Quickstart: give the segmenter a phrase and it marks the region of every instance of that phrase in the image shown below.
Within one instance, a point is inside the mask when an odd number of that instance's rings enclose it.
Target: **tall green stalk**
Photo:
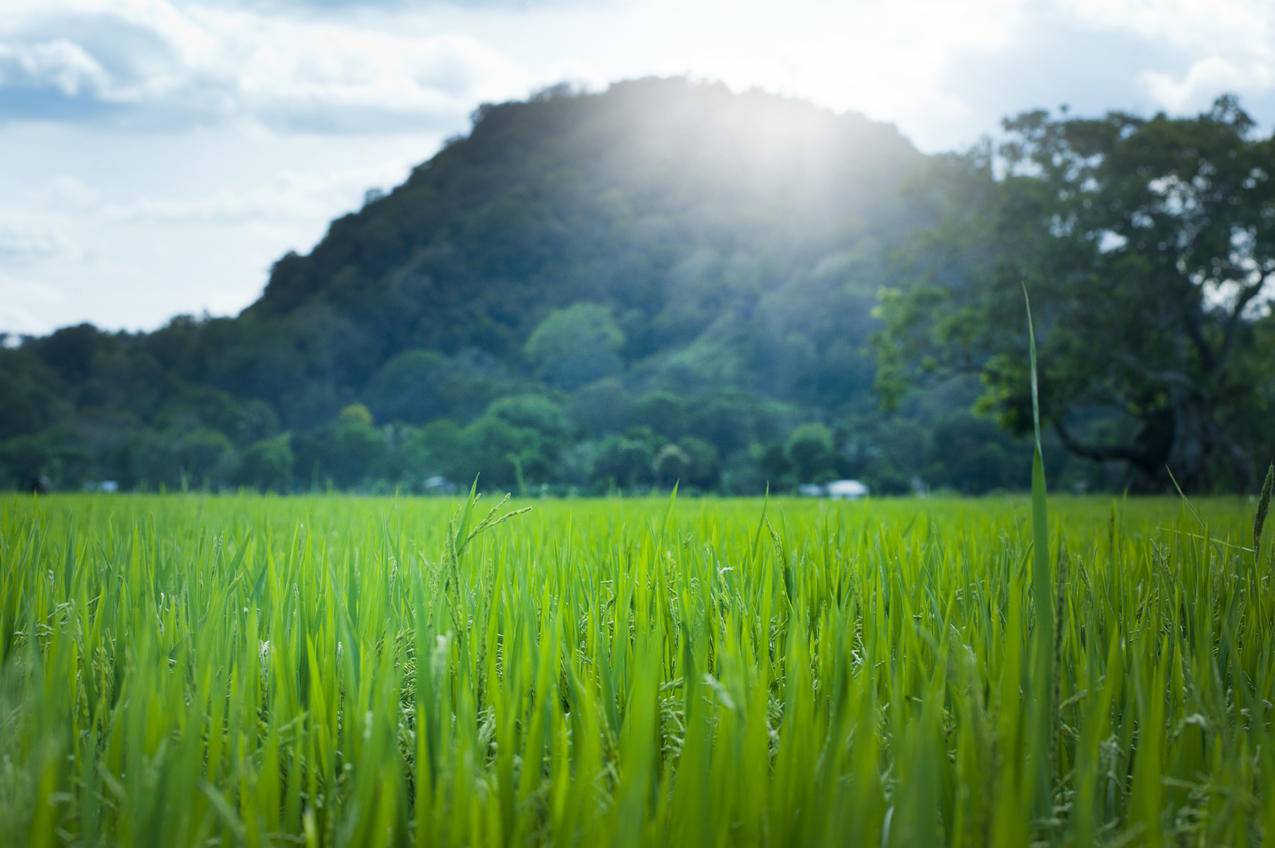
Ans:
[[[1030,375],[1034,437],[1031,485],[1032,539],[1031,596],[1034,621],[1031,642],[1032,677],[1030,686],[1031,724],[1029,731],[1035,810],[1038,817],[1051,813],[1053,791],[1051,761],[1053,753],[1055,683],[1054,678],[1054,603],[1056,595],[1051,574],[1049,551],[1046,484],[1042,450],[1036,341],[1028,293],[1024,285],[1024,298],[1028,330]]]

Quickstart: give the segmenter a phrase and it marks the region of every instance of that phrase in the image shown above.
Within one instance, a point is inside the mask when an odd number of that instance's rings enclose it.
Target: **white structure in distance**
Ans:
[[[826,497],[834,499],[858,499],[866,497],[870,494],[869,487],[860,481],[851,479],[834,480],[824,485],[810,484],[803,484],[797,488],[800,495],[810,497]]]

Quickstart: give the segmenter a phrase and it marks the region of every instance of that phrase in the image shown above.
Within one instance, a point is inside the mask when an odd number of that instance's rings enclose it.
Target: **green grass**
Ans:
[[[0,496],[0,844],[197,844],[688,845],[1174,844],[1243,846],[1275,839],[1275,599],[1271,547],[1255,558],[1251,501],[1050,499],[1047,552],[1034,545],[1031,500],[829,502],[686,500],[542,502],[498,525],[488,503],[343,498]],[[1039,634],[1040,563],[1052,571],[1053,633]]]

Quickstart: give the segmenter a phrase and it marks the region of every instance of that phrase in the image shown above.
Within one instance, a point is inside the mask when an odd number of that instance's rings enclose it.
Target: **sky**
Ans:
[[[36,334],[86,320],[111,329],[151,329],[177,314],[233,314],[258,297],[272,262],[288,250],[309,251],[335,216],[359,207],[368,188],[391,189],[448,137],[467,131],[471,112],[482,102],[519,98],[560,81],[599,91],[612,81],[655,74],[721,80],[737,91],[757,87],[894,123],[924,151],[963,149],[995,129],[1001,117],[1035,107],[1069,106],[1073,113],[1096,114],[1111,109],[1195,114],[1222,92],[1234,92],[1264,128],[1275,122],[1275,0],[781,0],[22,0],[0,2],[0,332]]]

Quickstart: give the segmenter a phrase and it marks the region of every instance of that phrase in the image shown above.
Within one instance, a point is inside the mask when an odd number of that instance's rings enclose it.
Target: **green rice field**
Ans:
[[[861,501],[671,499],[526,502],[306,496],[0,496],[0,845],[964,845],[1258,845],[1275,837],[1275,561],[1253,545],[1254,501],[1051,497],[1042,551],[1028,499]]]

